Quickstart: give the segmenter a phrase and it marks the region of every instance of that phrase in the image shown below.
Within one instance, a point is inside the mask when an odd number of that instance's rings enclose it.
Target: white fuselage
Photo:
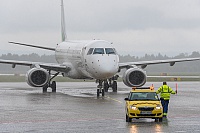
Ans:
[[[77,79],[93,79],[91,78],[98,79],[106,79],[110,78],[115,75],[118,71],[119,67],[119,57],[116,52],[111,43],[108,42],[103,40],[92,40],[88,41],[66,41],[59,44],[57,46],[55,54],[56,55],[56,59],[59,64],[63,64],[71,67],[71,71],[62,74],[64,75],[64,76]]]

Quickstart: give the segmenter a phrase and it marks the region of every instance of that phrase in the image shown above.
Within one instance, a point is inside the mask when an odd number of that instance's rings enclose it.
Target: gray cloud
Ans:
[[[195,11],[194,12],[190,11],[187,12],[186,17],[182,13],[179,19],[181,9],[184,14],[187,9],[183,9],[177,8],[177,10],[173,9],[169,5],[163,9],[158,8],[155,6],[163,6],[166,2],[161,3],[155,0],[150,3],[145,0],[141,0],[141,2],[136,1],[132,0],[128,0],[125,2],[121,0],[117,2],[113,0],[109,0],[105,2],[98,0],[85,0],[79,1],[65,0],[65,9],[67,26],[68,30],[75,31],[89,31],[87,32],[94,31],[98,32],[105,31],[117,31],[130,29],[135,30],[135,29],[158,28],[194,28],[199,27],[200,15],[196,13],[196,17],[192,18],[187,18],[187,16],[192,16]],[[13,1],[9,0],[4,2],[3,6],[0,6],[1,11],[0,16],[2,19],[1,29],[5,31],[9,29],[17,29],[14,31],[33,30],[54,30],[59,27],[58,24],[60,24],[60,1],[56,0],[49,1],[45,0],[19,0]],[[180,0],[178,4],[177,2],[170,1],[167,3],[176,4],[172,6],[179,7],[179,3],[183,3],[185,3]],[[171,17],[168,12],[172,12]]]
[[[170,53],[170,51],[174,53],[177,51],[182,52],[190,52],[195,49],[199,50],[200,36],[199,38],[200,30],[200,2],[197,0],[188,1],[188,0],[128,0],[108,0],[104,1],[100,0],[64,0],[67,32],[72,39],[91,39],[95,38],[106,39],[113,42],[116,46],[118,48],[124,51],[137,48],[137,52],[141,51],[145,53],[158,51]],[[0,44],[7,42],[11,38],[28,42],[32,42],[42,44],[54,44],[60,40],[60,0],[14,0],[1,0],[0,9],[0,19],[1,17],[0,26]],[[163,49],[166,45],[171,47]],[[193,46],[188,48],[187,45]],[[121,47],[122,42],[124,47]],[[183,45],[187,47],[180,47]]]

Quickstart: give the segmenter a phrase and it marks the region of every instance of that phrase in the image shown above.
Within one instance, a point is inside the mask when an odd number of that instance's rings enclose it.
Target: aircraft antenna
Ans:
[[[64,8],[63,0],[61,0],[61,31],[62,39],[62,43],[64,40],[65,42],[67,38],[65,25],[65,21]]]

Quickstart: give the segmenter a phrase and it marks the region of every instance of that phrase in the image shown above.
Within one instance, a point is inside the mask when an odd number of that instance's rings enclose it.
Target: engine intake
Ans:
[[[146,77],[146,72],[141,69],[137,68],[131,68],[127,70],[126,70],[123,76],[123,80],[124,84],[130,87],[139,87],[145,84],[146,83],[146,79],[147,75]]]
[[[43,87],[49,80],[49,74],[45,69],[41,68],[33,68],[29,70],[26,75],[26,80],[29,85],[33,87]]]

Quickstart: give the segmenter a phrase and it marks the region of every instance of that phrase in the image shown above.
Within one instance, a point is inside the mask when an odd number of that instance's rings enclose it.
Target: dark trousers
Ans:
[[[168,108],[169,100],[167,100],[161,99],[161,103],[163,107],[163,115],[165,115],[166,117],[168,110]]]

